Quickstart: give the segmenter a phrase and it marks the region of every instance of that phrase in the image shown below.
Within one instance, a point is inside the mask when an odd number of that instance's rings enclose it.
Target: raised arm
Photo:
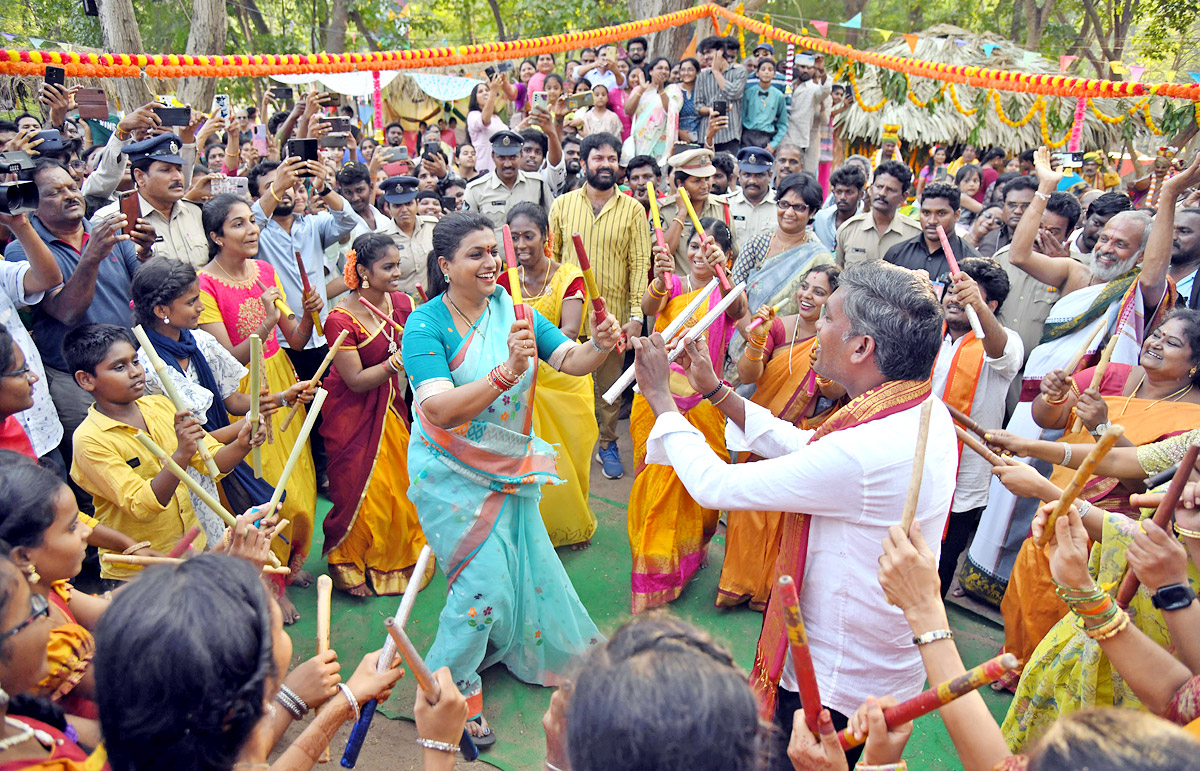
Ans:
[[[1067,285],[1075,266],[1084,271],[1089,270],[1069,257],[1055,258],[1034,251],[1034,244],[1049,197],[1056,191],[1064,173],[1051,169],[1048,150],[1043,146],[1035,154],[1035,164],[1039,185],[1036,195],[1023,215],[1013,235],[1008,256],[1010,263],[1042,282],[1061,290]]]
[[[116,246],[117,242],[129,238],[119,232],[125,223],[124,215],[118,212],[101,220],[92,228],[88,241],[84,245],[78,265],[61,289],[46,297],[41,304],[41,308],[61,323],[69,325],[77,323],[83,316],[93,300],[101,261],[105,260]]]
[[[34,229],[26,215],[0,215],[0,224],[6,225],[16,237],[25,253],[29,266],[23,280],[23,290],[26,295],[33,295],[47,291],[62,283],[63,279],[61,270],[48,247]]]
[[[1197,153],[1191,164],[1183,171],[1164,181],[1162,192],[1152,228],[1143,253],[1142,266],[1138,279],[1147,309],[1156,307],[1165,294],[1167,276],[1170,264],[1170,255],[1174,238],[1173,233],[1176,203],[1185,192],[1200,181],[1200,153]]]

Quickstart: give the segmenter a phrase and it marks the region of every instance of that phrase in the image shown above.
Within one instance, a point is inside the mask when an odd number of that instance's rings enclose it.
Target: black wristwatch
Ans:
[[[1151,595],[1153,606],[1161,611],[1174,611],[1186,608],[1195,600],[1197,595],[1187,583],[1179,583],[1161,587]]]

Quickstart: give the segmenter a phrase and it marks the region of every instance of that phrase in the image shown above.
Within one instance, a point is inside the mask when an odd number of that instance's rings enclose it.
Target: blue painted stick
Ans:
[[[354,768],[363,743],[369,730],[378,702],[374,698],[362,705],[361,714],[352,729],[340,765],[345,768]],[[421,550],[395,617],[396,623],[403,627],[412,611],[432,553],[430,548],[427,544]],[[395,643],[390,635],[386,635],[377,670],[381,672],[389,669],[397,652]]]

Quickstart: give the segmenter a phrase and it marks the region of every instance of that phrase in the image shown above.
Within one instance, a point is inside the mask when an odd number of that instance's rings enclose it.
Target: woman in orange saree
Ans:
[[[701,507],[689,496],[672,467],[645,464],[647,439],[656,419],[642,395],[634,399],[630,424],[634,447],[636,474],[628,506],[628,533],[632,555],[631,610],[636,614],[676,599],[706,558],[708,544],[717,528],[718,511]],[[688,243],[689,276],[681,278],[673,274],[674,256],[655,248],[655,278],[648,286],[641,305],[645,314],[657,316],[656,331],[662,332],[714,276],[714,265],[725,260],[732,241],[728,226],[711,217],[700,220],[708,236],[702,243],[701,236],[693,231]],[[671,365],[671,390],[680,412],[705,435],[708,443],[721,458],[728,458],[724,440],[724,418],[720,411],[691,388],[680,366]],[[740,297],[707,331],[707,344],[712,362],[722,362],[737,320],[746,312],[745,297]],[[685,332],[722,299],[718,289],[685,325]]]
[[[816,323],[828,298],[837,287],[839,268],[834,265],[817,265],[805,273],[795,297],[799,313],[776,318],[772,306],[761,307],[755,317],[765,322],[749,334],[748,342],[737,362],[739,378],[743,385],[755,387],[751,401],[771,409],[772,414],[805,429],[817,428],[843,402],[844,392],[834,384],[819,384],[811,365],[816,345]],[[730,511],[726,532],[726,549],[716,600],[717,607],[733,607],[748,602],[751,609],[761,611],[765,609],[773,582],[782,524],[781,512]],[[738,458],[741,462],[757,460],[756,456]]]
[[[1043,390],[1034,403],[1034,418],[1046,428],[1068,428],[1068,432],[1056,443],[1023,439],[998,431],[991,441],[1011,451],[1057,463],[1049,481],[1061,489],[1069,483],[1082,457],[1067,458],[1063,446],[1091,442],[1109,423],[1121,425],[1126,431],[1118,446],[1138,446],[1155,442],[1200,425],[1200,331],[1200,311],[1176,310],[1146,337],[1137,366],[1109,364],[1097,391],[1089,388],[1095,368],[1080,371],[1070,380],[1055,372],[1043,380]],[[1045,551],[1027,539],[1020,549],[1001,606],[1005,624],[1005,649],[1026,662],[1044,637],[1067,612],[1067,607],[1056,595]],[[1130,494],[1141,491],[1114,477],[1092,476],[1078,497],[1104,509],[1137,518],[1139,512],[1128,503]],[[1084,430],[1076,433],[1069,430],[1074,412],[1083,420]],[[1015,688],[1018,672],[1004,679],[1005,684]]]

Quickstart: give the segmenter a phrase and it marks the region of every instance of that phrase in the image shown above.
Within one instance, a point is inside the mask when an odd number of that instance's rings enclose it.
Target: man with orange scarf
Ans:
[[[680,359],[693,388],[719,408],[731,422],[725,434],[731,450],[751,450],[764,460],[734,467],[721,461],[698,430],[679,415],[669,388],[665,345],[659,336],[634,339],[639,387],[657,419],[647,441],[646,462],[671,465],[693,499],[706,508],[785,512],[776,574],[792,576],[801,587],[800,602],[821,694],[835,725],[842,726],[868,695],[887,692],[902,700],[919,693],[926,674],[900,611],[887,603],[876,579],[878,561],[889,526],[898,524],[908,490],[923,401],[934,399],[916,518],[925,533],[942,533],[950,505],[958,459],[950,414],[931,392],[930,375],[943,330],[943,312],[927,277],[877,260],[847,267],[818,324],[818,351],[813,370],[843,386],[852,400],[815,431],[801,430],[741,397],[716,378],[705,345],[690,344]],[[787,642],[781,604],[776,590],[768,602],[751,680],[765,717],[774,715],[789,736],[799,700],[793,667],[786,662]]]
[[[944,402],[968,416],[985,429],[1001,428],[1003,424],[1006,392],[1023,364],[1023,344],[1020,335],[1000,323],[995,315],[1009,294],[1009,279],[1003,268],[990,258],[964,258],[958,266],[962,271],[952,275],[953,285],[947,289],[942,302],[946,320],[946,328],[932,378],[933,390]],[[948,524],[943,539],[939,572],[943,597],[947,593],[955,575],[959,557],[968,545],[987,502],[991,476],[991,465],[979,455],[962,447],[961,442],[957,481]],[[966,310],[967,306],[975,308],[984,336],[978,338],[970,325]]]

